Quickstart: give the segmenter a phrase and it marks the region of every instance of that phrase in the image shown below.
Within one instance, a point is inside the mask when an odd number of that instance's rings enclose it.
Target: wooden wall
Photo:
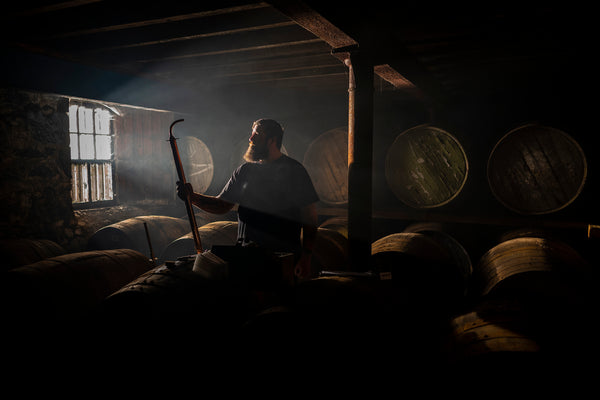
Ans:
[[[148,201],[168,203],[175,199],[173,195],[175,184],[173,177],[174,166],[168,141],[169,125],[175,120],[174,112],[137,108],[120,105],[116,106],[122,115],[115,120],[115,150],[116,190],[119,203]]]

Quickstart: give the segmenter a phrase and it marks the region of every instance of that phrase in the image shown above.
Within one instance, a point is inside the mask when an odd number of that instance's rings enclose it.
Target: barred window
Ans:
[[[110,110],[100,104],[86,103],[71,100],[69,108],[69,121],[72,181],[72,200],[74,204],[90,204],[106,202],[114,199],[113,180],[114,161],[113,152],[113,127],[112,123],[114,116]]]

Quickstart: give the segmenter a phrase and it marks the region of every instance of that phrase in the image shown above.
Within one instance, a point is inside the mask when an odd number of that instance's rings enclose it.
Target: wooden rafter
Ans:
[[[67,1],[48,5],[30,9],[9,13],[5,16],[11,18],[16,17],[20,17],[29,16],[47,13],[85,5],[102,1],[103,0],[70,0],[72,1]]]
[[[178,42],[190,40],[204,39],[213,37],[230,35],[261,30],[274,29],[294,25],[295,23],[291,21],[284,21],[284,22],[255,26],[219,31],[210,32],[199,34],[183,36],[172,38],[149,41],[142,42],[123,45],[105,47],[94,49],[86,53],[93,53],[114,50],[138,47],[148,46]]]
[[[92,28],[58,34],[49,36],[48,39],[52,39],[65,38],[77,36],[108,32],[129,29],[182,21],[219,15],[237,12],[247,11],[262,8],[268,7],[267,3],[260,3],[250,4],[242,6],[231,7],[213,10],[202,11],[193,13],[189,13],[161,18],[146,20],[108,26]]]

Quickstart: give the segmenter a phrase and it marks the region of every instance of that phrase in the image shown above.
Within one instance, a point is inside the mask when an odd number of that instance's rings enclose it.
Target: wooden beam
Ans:
[[[296,24],[292,21],[283,22],[270,24],[233,29],[222,31],[209,32],[200,34],[176,37],[172,38],[122,45],[98,48],[91,50],[85,53],[95,53],[120,49],[148,46],[163,44],[214,37],[230,35],[254,31],[273,29],[294,25]]]
[[[251,4],[240,6],[190,13],[161,18],[107,26],[80,30],[53,35],[46,37],[49,39],[65,38],[70,37],[93,34],[142,27],[160,24],[176,22],[193,19],[213,16],[231,13],[251,10],[268,7],[268,4],[261,2],[262,3]]]
[[[337,48],[350,46],[358,44],[356,40],[348,35],[314,10],[300,1],[270,0],[269,4],[290,18],[304,28],[327,43],[333,48]]]
[[[273,49],[283,47],[288,47],[301,45],[318,43],[323,42],[319,39],[307,39],[309,40],[304,40],[289,42],[276,43],[272,44],[230,49],[219,50],[186,54],[181,55],[149,59],[141,60],[137,60],[138,63],[143,63],[160,62],[168,60],[175,60],[199,57],[242,52],[247,52],[260,50]]]
[[[6,19],[16,17],[30,16],[71,8],[85,5],[102,1],[103,0],[72,0],[48,5],[30,9],[9,13],[5,15]]]
[[[323,75],[322,69],[338,69],[342,67],[337,63],[335,64],[311,65],[288,67],[284,67],[272,69],[264,69],[250,70],[242,72],[222,73],[218,73],[212,76],[216,78],[244,77],[259,75],[272,75],[284,73],[298,73],[298,76]],[[336,74],[340,73],[345,75],[347,71],[342,71],[338,72],[332,72]],[[313,72],[320,71],[315,74],[311,74],[311,70]]]
[[[411,90],[417,90],[413,83],[408,80],[388,64],[378,65],[374,67],[374,72],[383,79],[390,83],[395,87],[400,89]]]
[[[391,63],[381,63],[382,60],[391,59],[396,59],[397,57],[394,53],[388,51],[381,54],[375,54],[373,48],[377,47],[377,43],[360,43],[360,38],[357,40],[343,31],[310,7],[300,1],[280,0],[272,0],[268,2],[275,8],[309,31],[329,44],[334,49],[350,48],[357,46],[369,47],[361,50],[363,54],[367,51],[371,52],[368,56],[372,58],[372,62],[375,66],[374,73],[391,84],[397,89],[403,91],[410,92],[420,99],[425,99],[424,93],[419,89],[421,85],[416,85],[399,72],[397,67]],[[348,58],[348,53],[344,52],[338,52],[333,55],[343,62]],[[414,62],[410,62],[410,74],[415,71]],[[399,63],[395,60],[394,63],[398,65],[406,65],[405,57],[402,57],[403,62]],[[388,38],[379,38],[379,42],[387,42]]]

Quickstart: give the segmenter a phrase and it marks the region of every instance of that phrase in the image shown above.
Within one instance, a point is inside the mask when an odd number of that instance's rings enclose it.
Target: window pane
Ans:
[[[95,138],[96,142],[96,159],[101,160],[111,160],[111,142],[112,136],[98,136],[98,134]]]
[[[80,203],[88,201],[88,183],[87,164],[71,164],[72,180],[72,199],[73,203]]]
[[[99,186],[100,184],[98,177],[98,164],[90,164],[90,189],[91,201],[98,201],[101,197],[101,190]]]
[[[98,107],[95,111],[95,133],[98,134],[106,135],[110,134],[110,124],[111,116],[109,111]]]
[[[76,134],[71,133],[70,135],[70,139],[71,159],[74,160],[79,159],[78,135]]]
[[[93,110],[88,108],[83,107],[79,107],[78,113],[79,117],[78,119],[79,123],[79,133],[93,133],[94,128],[93,117]]]
[[[79,145],[80,143],[80,159],[94,159],[94,135],[85,135],[83,134],[79,136],[80,140]]]
[[[81,186],[81,201],[83,202],[87,202],[89,197],[88,175],[88,165],[86,164],[82,164],[80,169],[81,183],[80,188]]]
[[[72,202],[75,203],[81,202],[80,195],[80,165],[76,164],[71,164],[72,182]]]
[[[112,200],[113,198],[112,175],[112,165],[109,163],[105,163],[104,165],[103,163],[104,171],[104,180],[105,184],[104,185],[105,189],[104,196],[104,200]]]
[[[77,117],[77,112],[78,106],[76,105],[70,105],[68,114],[69,118],[69,131],[72,132],[78,132]]]

